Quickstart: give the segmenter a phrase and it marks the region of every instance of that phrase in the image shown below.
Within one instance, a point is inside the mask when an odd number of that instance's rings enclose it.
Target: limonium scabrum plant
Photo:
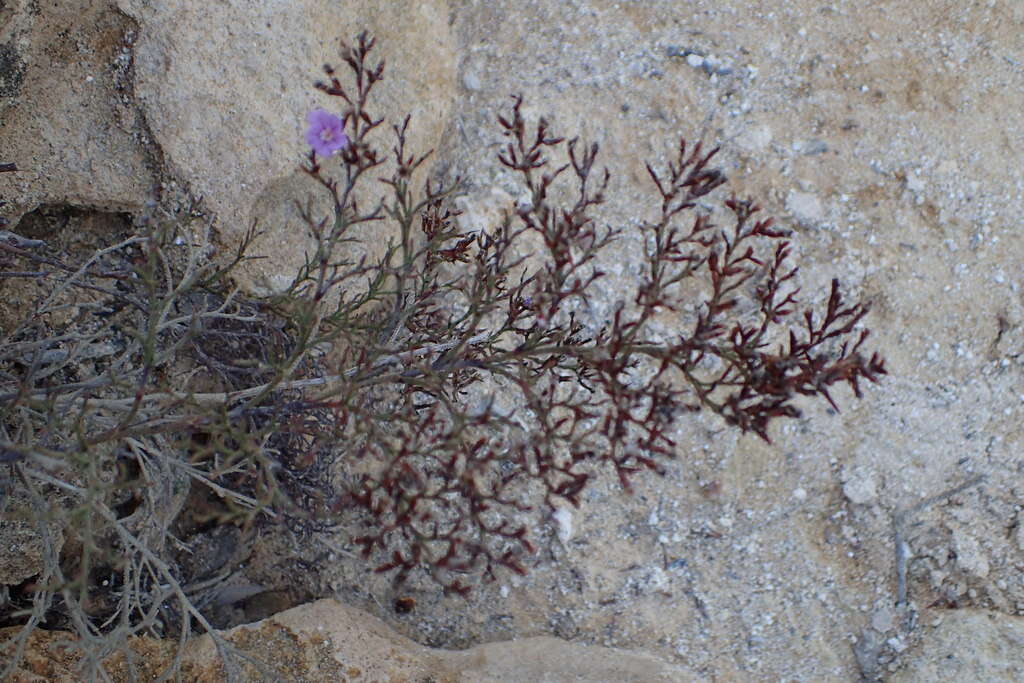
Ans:
[[[686,413],[708,409],[734,427],[769,441],[772,421],[800,416],[798,396],[819,397],[836,407],[832,387],[845,383],[859,398],[862,380],[874,381],[886,371],[881,357],[865,350],[864,305],[846,302],[834,280],[819,312],[800,306],[788,236],[750,200],[730,196],[720,201],[729,217],[719,226],[702,207],[727,180],[711,163],[716,151],[679,141],[665,169],[648,164],[654,217],[639,226],[645,248],[642,274],[606,321],[582,323],[580,312],[598,293],[604,277],[600,259],[624,237],[624,229],[601,224],[599,210],[606,202],[610,171],[598,167],[599,147],[557,135],[545,120],[527,122],[519,96],[496,121],[506,140],[496,161],[516,175],[527,196],[501,224],[463,233],[451,201],[461,183],[426,184],[417,195],[410,179],[426,158],[407,151],[408,119],[392,128],[394,173],[384,181],[389,197],[374,210],[361,213],[354,200],[358,183],[385,160],[373,141],[383,122],[369,113],[371,89],[383,76],[383,63],[369,63],[373,41],[364,35],[343,56],[354,85],[344,85],[330,66],[318,89],[342,103],[339,121],[349,134],[327,173],[322,129],[336,142],[343,134],[320,113],[310,119],[311,152],[305,169],[335,200],[332,220],[308,220],[321,248],[314,301],[326,285],[369,272],[370,284],[346,298],[330,316],[316,317],[317,332],[348,347],[341,384],[311,404],[330,417],[313,428],[318,442],[330,443],[348,481],[330,505],[379,572],[392,572],[399,582],[420,571],[450,591],[466,593],[475,575],[494,576],[498,567],[523,574],[536,545],[530,532],[560,504],[579,505],[585,488],[603,469],[612,472],[627,490],[641,470],[659,471],[675,455],[673,434]],[[364,261],[343,271],[326,267],[333,249],[355,225],[389,219],[397,229],[384,257],[370,268]],[[659,315],[692,311],[690,322],[667,337],[654,332]]]

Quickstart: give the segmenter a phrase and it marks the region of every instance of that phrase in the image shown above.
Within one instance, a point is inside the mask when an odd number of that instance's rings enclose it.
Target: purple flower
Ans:
[[[316,153],[322,156],[330,156],[347,145],[349,140],[343,129],[343,121],[338,117],[322,109],[317,109],[308,114],[307,119],[310,125],[306,133],[306,140]]]

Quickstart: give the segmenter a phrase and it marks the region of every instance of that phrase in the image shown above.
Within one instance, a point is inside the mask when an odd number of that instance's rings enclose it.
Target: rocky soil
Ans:
[[[750,194],[793,230],[806,300],[821,298],[834,275],[854,297],[871,302],[872,343],[886,355],[891,375],[857,401],[842,393],[839,413],[809,404],[803,418],[774,429],[772,445],[735,433],[711,416],[689,417],[678,426],[678,455],[664,478],[645,477],[627,497],[610,477],[589,488],[580,510],[538,532],[543,548],[527,578],[504,576],[462,601],[414,583],[397,592],[354,555],[343,532],[311,541],[274,530],[236,544],[241,583],[262,593],[234,604],[224,623],[257,618],[315,597],[332,597],[373,614],[395,632],[427,646],[450,649],[549,635],[578,644],[634,650],[620,661],[670,672],[668,680],[1008,680],[1024,676],[1020,648],[1024,641],[1024,237],[1024,5],[1016,0],[905,2],[775,0],[752,4],[743,0],[533,0],[197,2],[7,0],[0,3],[0,162],[16,162],[21,172],[0,174],[1,211],[16,229],[44,215],[66,215],[64,230],[85,230],[102,217],[140,212],[149,201],[170,205],[201,194],[227,248],[256,220],[268,231],[254,249],[272,258],[253,263],[241,280],[253,293],[272,291],[300,263],[304,247],[292,202],[313,191],[298,169],[306,111],[331,104],[310,87],[322,62],[336,61],[336,40],[365,28],[376,34],[389,68],[381,105],[394,122],[412,112],[415,149],[436,148],[431,173],[468,178],[462,226],[480,230],[515,202],[521,191],[493,159],[502,139],[494,120],[512,93],[523,93],[530,115],[548,117],[558,131],[599,142],[614,176],[605,221],[626,227],[651,215],[653,203],[644,160],[663,165],[679,135],[721,145],[719,159],[737,193]],[[595,318],[615,305],[616,284],[631,280],[635,251],[627,239],[612,260],[606,298],[594,303]],[[511,672],[492,680],[528,680]]]

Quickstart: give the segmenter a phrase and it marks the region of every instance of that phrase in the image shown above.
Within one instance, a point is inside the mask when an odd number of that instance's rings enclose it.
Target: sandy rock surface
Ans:
[[[614,681],[624,683],[649,683],[696,680],[682,668],[662,662],[650,655],[570,643],[551,637],[537,637],[508,642],[486,644],[459,651],[427,648],[395,633],[386,624],[371,615],[331,600],[322,600],[222,634],[222,646],[237,647],[255,656],[260,663],[241,663],[236,671],[245,681],[443,681],[447,683],[497,683],[507,681],[522,683],[567,683],[571,681]],[[40,633],[33,636],[31,654],[15,678],[20,683],[37,680],[64,681],[75,680],[74,657],[67,654],[74,649],[60,646],[63,634]],[[224,680],[226,673],[213,640],[208,635],[190,642],[182,654],[179,668],[186,681],[211,682]],[[131,646],[146,672],[156,673],[168,666],[174,649],[166,642],[139,639]],[[114,657],[107,665],[114,681],[128,680],[123,658]],[[0,630],[0,648],[8,634]]]
[[[66,205],[111,211],[139,211],[152,193],[158,160],[143,119],[134,107],[131,76],[132,44],[136,36],[134,23],[105,0],[39,3],[32,0],[11,0],[0,4],[0,163],[17,163],[20,172],[0,174],[0,213],[13,222],[40,205]]]
[[[369,614],[333,600],[322,600],[282,612],[265,620],[220,633],[221,647],[236,648],[256,657],[254,661],[238,661],[234,672],[245,680],[332,681],[433,681],[476,683],[556,683],[574,681],[613,681],[624,683],[707,681],[681,665],[669,664],[645,653],[576,644],[545,636],[483,644],[459,651],[425,647],[394,632],[386,623]],[[952,610],[927,610],[922,614],[926,636],[921,647],[887,680],[897,682],[944,680],[1018,680],[1023,673],[1019,652],[1024,642],[1024,619],[984,610]],[[66,633],[37,631],[30,638],[27,658],[11,680],[16,683],[80,680],[76,651]],[[208,682],[223,681],[227,675],[212,638],[204,636],[190,642],[180,654],[178,666],[186,680]],[[129,649],[143,672],[155,675],[168,667],[177,653],[171,642],[135,638]],[[123,655],[115,655],[106,662],[112,681],[131,681]],[[17,629],[0,629],[0,653],[6,652]],[[742,677],[716,677],[720,680],[749,680]]]
[[[964,609],[960,610],[924,613],[922,621],[933,624],[914,657],[907,657],[904,667],[888,679],[894,683],[909,683],[913,681],[959,680],[988,681],[1010,681],[1024,679],[1024,662],[1020,656],[1024,645],[1024,619],[997,614],[982,610]]]
[[[459,603],[415,582],[398,592],[351,553],[344,532],[306,548],[281,535],[260,539],[247,562],[248,580],[265,587],[339,599],[366,609],[417,642],[446,649],[548,634],[582,644],[641,650],[704,680],[846,680],[943,669],[937,654],[954,637],[930,624],[933,613],[954,625],[967,608],[1013,633],[1024,610],[1024,296],[1022,292],[1024,189],[1024,5],[1014,0],[921,3],[787,0],[748,2],[487,0],[380,3],[159,3],[119,0],[125,36],[132,32],[134,103],[126,116],[108,99],[88,99],[77,80],[66,97],[83,98],[73,136],[54,128],[40,136],[64,146],[37,163],[22,134],[0,153],[35,175],[0,174],[2,196],[18,208],[45,202],[133,207],[145,198],[147,159],[161,160],[157,172],[207,198],[225,241],[241,234],[253,217],[271,217],[262,250],[275,258],[247,276],[253,290],[270,289],[303,252],[288,202],[306,192],[296,172],[306,109],[327,102],[307,86],[333,54],[333,41],[365,27],[377,32],[392,75],[383,103],[393,121],[413,110],[419,145],[439,148],[434,170],[468,178],[463,228],[482,228],[522,194],[493,158],[502,139],[494,122],[513,92],[524,94],[528,114],[548,116],[558,131],[599,142],[614,176],[604,220],[626,226],[650,216],[653,204],[643,161],[663,165],[679,134],[723,146],[719,159],[739,194],[749,194],[793,229],[805,300],[820,303],[831,277],[874,306],[867,322],[892,374],[858,401],[839,395],[841,414],[810,404],[804,418],[774,429],[772,446],[735,434],[711,416],[689,417],[678,426],[678,457],[664,478],[645,477],[628,498],[608,476],[589,489],[564,538],[565,519],[537,531],[542,549],[526,579],[504,576]],[[22,55],[24,86],[11,95],[16,67],[0,75],[4,134],[59,117],[42,84],[65,73]],[[50,188],[44,169],[117,159],[88,195]],[[590,312],[599,321],[634,275],[636,244],[625,240],[610,260],[606,295]],[[33,20],[16,1],[0,9],[27,27],[3,49],[31,56]],[[93,51],[111,79],[119,51]],[[411,613],[397,614],[394,599],[411,595],[418,603]],[[908,605],[898,605],[901,566]],[[85,185],[80,174],[52,187]],[[95,1],[92,11],[106,17],[113,8]]]

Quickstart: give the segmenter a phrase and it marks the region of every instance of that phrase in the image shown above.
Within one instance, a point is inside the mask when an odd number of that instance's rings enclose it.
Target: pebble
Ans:
[[[875,474],[871,470],[858,469],[851,472],[847,478],[843,486],[843,493],[852,503],[862,505],[872,503],[877,497],[877,486]]]
[[[787,201],[787,208],[798,220],[808,223],[815,223],[820,222],[825,218],[824,209],[820,200],[815,194],[807,192],[791,191]]]
[[[953,529],[953,545],[957,556],[956,563],[959,568],[978,578],[987,578],[990,570],[990,565],[977,540],[962,529]]]
[[[702,57],[705,53],[700,50],[676,45],[668,45],[666,48],[666,55],[671,58],[686,58],[691,54],[695,54]]]
[[[881,633],[884,633],[892,630],[895,624],[895,615],[890,607],[883,607],[874,612],[871,619],[872,628]]]
[[[771,143],[773,136],[772,128],[767,124],[747,126],[736,140],[738,146],[749,153],[757,153],[766,150]]]
[[[829,149],[827,142],[823,140],[815,138],[807,141],[802,144],[801,149],[802,154],[806,156],[811,156],[826,153]]]
[[[567,508],[563,507],[558,509],[551,515],[556,524],[557,530],[557,536],[563,545],[567,544],[572,537],[573,533],[573,527],[572,512]]]
[[[909,191],[916,193],[920,193],[925,189],[925,185],[922,179],[914,173],[908,173],[906,177],[906,186]]]
[[[901,653],[907,648],[907,644],[903,640],[899,638],[893,637],[886,641],[889,646],[897,653]]]
[[[666,47],[666,55],[671,58],[680,58],[685,59],[686,63],[693,68],[702,70],[712,78],[731,74],[734,70],[732,66],[726,63],[720,58],[713,55],[706,55],[703,51],[671,45]]]
[[[478,74],[475,71],[471,70],[463,74],[463,84],[466,89],[470,91],[479,91],[481,88],[481,82]]]
[[[727,75],[732,72],[732,68],[723,64],[722,60],[712,55],[703,58],[703,63],[700,65],[708,75]]]

